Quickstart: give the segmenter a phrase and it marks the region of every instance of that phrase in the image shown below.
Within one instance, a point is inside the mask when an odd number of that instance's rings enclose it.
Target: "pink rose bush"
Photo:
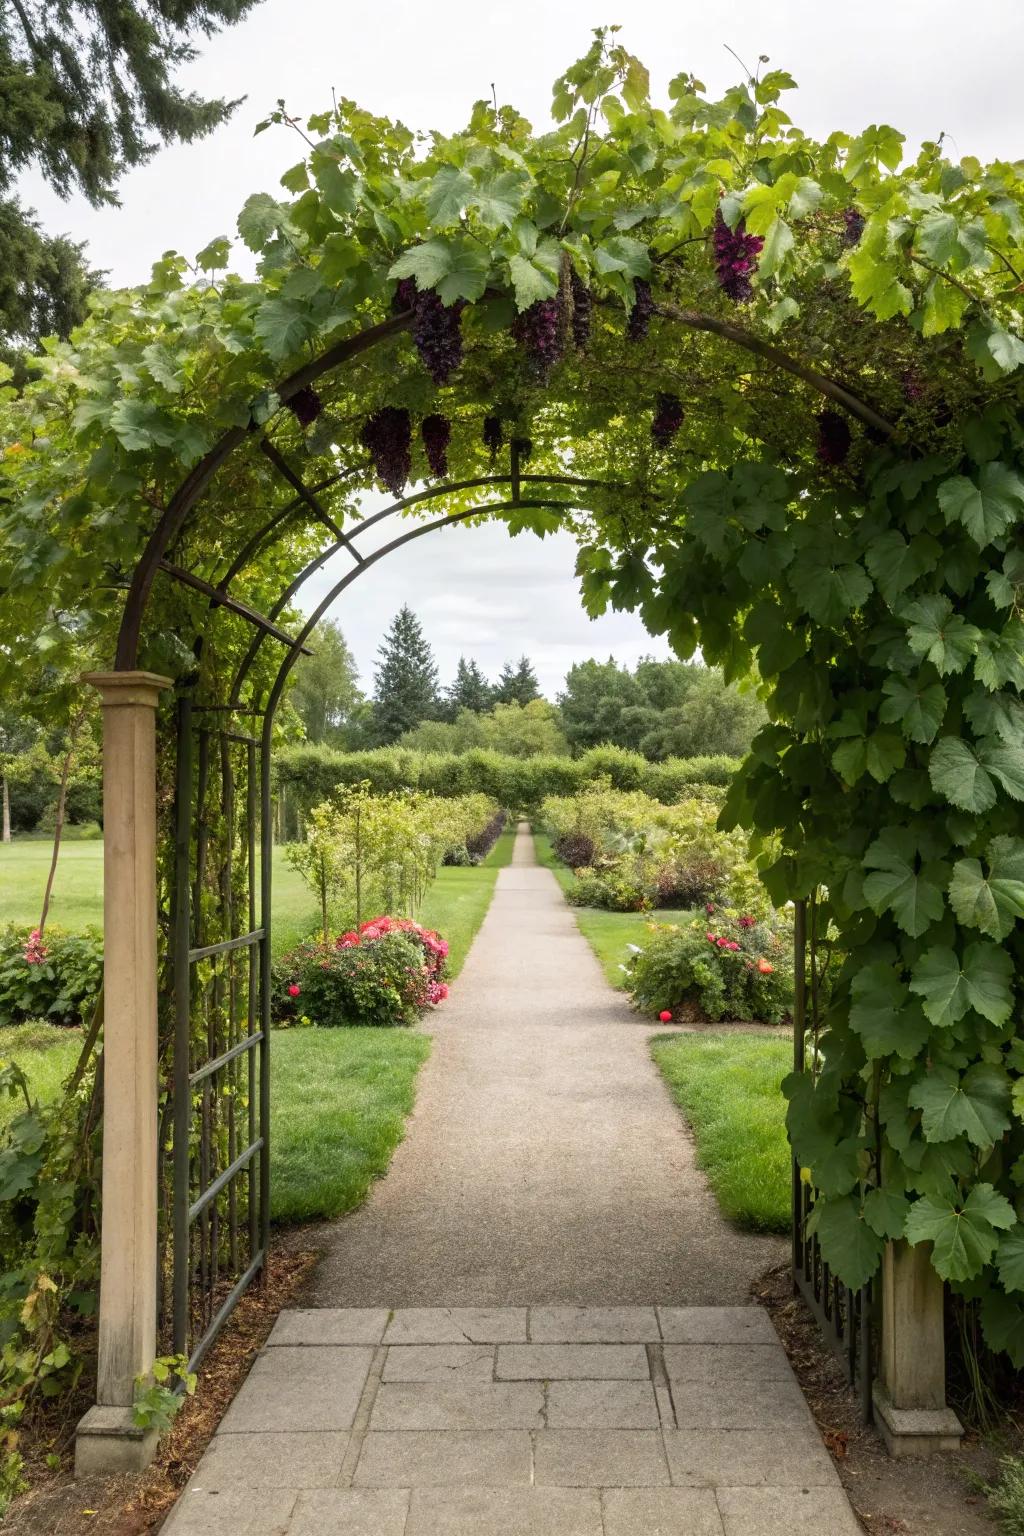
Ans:
[[[648,925],[649,941],[633,955],[627,968],[629,988],[635,1007],[647,1013],[678,1018],[680,1009],[687,1009],[692,1016],[780,1024],[791,1015],[793,999],[793,929],[789,913],[776,913],[764,919],[710,905],[704,917],[682,925]]]
[[[301,996],[302,1015],[316,1026],[368,1025],[381,1027],[414,1024],[423,1012],[443,1002],[449,994],[445,978],[449,946],[439,934],[408,919],[382,915],[326,941],[319,939],[306,941],[277,962],[273,1001],[275,1018],[281,1023],[293,1023],[298,1011],[294,1001]]]

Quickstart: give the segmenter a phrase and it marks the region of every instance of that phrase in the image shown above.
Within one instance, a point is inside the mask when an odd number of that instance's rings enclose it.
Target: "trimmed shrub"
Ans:
[[[364,1026],[389,1027],[414,1024],[424,1010],[443,1001],[449,991],[443,980],[449,946],[439,935],[408,920],[381,916],[326,943],[316,940],[305,941],[275,964],[271,1007],[277,1023],[308,1022],[317,1027]]]
[[[634,1005],[642,1012],[657,1015],[663,1012],[695,1011],[708,1020],[732,1020],[782,1024],[791,1013],[794,993],[792,921],[786,912],[760,921],[751,916],[715,909],[687,925],[651,925],[649,940],[628,965],[628,986]]]
[[[66,933],[57,928],[48,928],[40,944],[37,932],[10,925],[0,932],[0,1026],[18,1023],[27,1019],[40,1018],[62,1025],[79,1025],[90,1016],[102,984],[103,937],[93,928],[77,933]]]

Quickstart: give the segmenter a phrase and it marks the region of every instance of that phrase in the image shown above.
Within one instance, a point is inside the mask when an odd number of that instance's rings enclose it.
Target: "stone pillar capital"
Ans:
[[[99,690],[103,707],[143,706],[158,707],[160,693],[173,686],[173,680],[162,675],[146,671],[132,670],[128,671],[100,671],[83,673],[81,680]]]

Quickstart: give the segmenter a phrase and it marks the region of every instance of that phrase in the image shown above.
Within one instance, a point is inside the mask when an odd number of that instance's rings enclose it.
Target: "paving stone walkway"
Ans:
[[[166,1536],[664,1536],[857,1536],[861,1532],[768,1316],[758,1307],[542,1307],[520,1308],[304,1309],[284,1313],[165,1528]]]
[[[512,866],[500,872],[495,898],[448,1004],[430,1021],[436,1044],[423,1073],[408,1136],[365,1207],[327,1230],[327,1249],[302,1308],[284,1312],[164,1529],[165,1536],[763,1536],[858,1536],[860,1530],[766,1312],[749,1303],[749,1281],[786,1251],[780,1239],[743,1237],[726,1226],[695,1162],[692,1143],[649,1058],[647,1028],[607,984],[549,872],[535,865],[531,838],[521,829]]]

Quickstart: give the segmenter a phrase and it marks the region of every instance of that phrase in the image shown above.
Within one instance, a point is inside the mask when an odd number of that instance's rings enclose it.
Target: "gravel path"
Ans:
[[[431,1020],[434,1051],[421,1073],[416,1109],[387,1177],[376,1185],[366,1206],[326,1229],[326,1251],[309,1288],[307,1305],[335,1307],[714,1304],[745,1304],[751,1279],[785,1254],[784,1240],[738,1234],[726,1225],[694,1159],[693,1144],[648,1054],[650,1029],[608,985],[551,872],[537,865],[526,824],[519,828],[512,865],[500,871],[492,905],[449,1000]]]

